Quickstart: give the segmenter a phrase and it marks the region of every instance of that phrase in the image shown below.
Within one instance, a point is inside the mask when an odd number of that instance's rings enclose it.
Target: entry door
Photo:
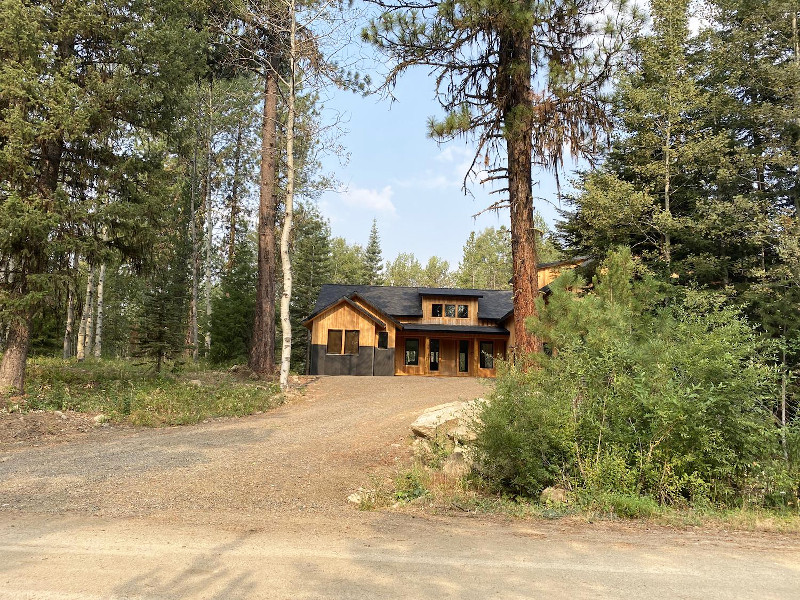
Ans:
[[[440,359],[440,340],[436,339],[429,339],[429,368],[430,372],[436,373],[439,371]]]
[[[440,342],[440,356],[439,373],[442,375],[455,375],[457,372],[457,342],[454,340],[441,339]]]
[[[470,342],[469,340],[460,340],[458,343],[458,372],[461,374],[469,374],[469,362],[470,358],[469,354]]]

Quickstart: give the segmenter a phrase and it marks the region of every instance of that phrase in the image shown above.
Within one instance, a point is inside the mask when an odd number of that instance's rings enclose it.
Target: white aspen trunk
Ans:
[[[197,317],[198,297],[198,274],[199,260],[197,244],[196,207],[198,143],[200,143],[199,126],[200,111],[198,105],[196,135],[196,142],[194,148],[190,209],[190,233],[192,249],[191,267],[192,273],[192,288],[190,304],[189,342],[193,361],[197,361],[199,353],[198,342],[198,321]]]
[[[287,125],[286,129],[287,141],[287,191],[285,203],[285,211],[280,248],[283,277],[283,286],[280,306],[283,341],[279,382],[282,390],[288,389],[292,341],[291,321],[289,312],[292,289],[292,275],[289,245],[292,227],[294,186],[295,180],[294,141],[296,85],[296,24],[295,1],[290,1],[289,6],[291,23],[290,36],[290,63]]]
[[[666,213],[670,214],[670,195],[671,167],[670,163],[671,157],[670,153],[671,135],[671,122],[667,127],[664,152],[665,152],[664,197],[664,208]],[[670,235],[667,231],[664,235],[664,257],[668,267],[671,263],[671,242]]]
[[[93,348],[95,328],[96,323],[95,318],[96,292],[96,268],[91,266],[91,279],[92,285],[89,307],[89,312],[87,316],[85,346],[85,356],[91,356]]]
[[[204,342],[206,353],[210,352],[211,340],[210,322],[211,318],[211,270],[213,225],[212,214],[212,125],[213,114],[212,93],[212,84],[210,81],[209,86],[208,111],[209,109],[208,122],[206,184],[205,210],[206,216],[205,263],[205,275],[204,288],[206,317]]]
[[[94,270],[91,264],[89,267],[85,300],[79,328],[76,353],[78,361],[83,361],[86,356],[86,346],[87,332],[89,316],[92,310],[93,304]]]
[[[64,360],[71,358],[72,354],[72,341],[74,328],[76,292],[74,281],[70,278],[68,285],[67,316],[63,344],[63,352],[62,356]],[[77,273],[77,252],[73,257],[73,273]]]
[[[238,197],[239,191],[240,168],[242,149],[242,126],[240,121],[237,129],[237,133],[233,176],[231,192],[229,227],[228,252],[226,269],[229,273],[233,267],[235,253],[237,222],[239,207],[239,201]]]
[[[102,263],[99,270],[97,289],[97,307],[96,328],[94,342],[94,356],[101,359],[102,351],[102,336],[104,305],[104,291],[106,272],[106,264]]]

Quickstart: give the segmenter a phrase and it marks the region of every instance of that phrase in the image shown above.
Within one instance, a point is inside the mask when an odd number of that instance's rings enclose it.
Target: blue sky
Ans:
[[[349,154],[349,161],[343,166],[336,157],[325,158],[324,169],[334,172],[343,185],[343,192],[326,192],[319,200],[320,211],[330,220],[333,235],[343,237],[352,243],[366,244],[373,218],[377,218],[384,260],[392,260],[401,252],[413,252],[423,265],[434,254],[449,261],[452,269],[457,268],[465,241],[471,231],[509,223],[508,210],[472,217],[499,197],[476,183],[470,186],[474,196],[465,196],[461,189],[462,181],[472,158],[473,147],[461,142],[440,145],[426,136],[426,124],[428,117],[442,114],[434,98],[434,83],[425,70],[420,69],[401,78],[394,93],[397,100],[393,103],[375,96],[361,97],[351,93],[335,91],[326,103],[327,109],[344,114],[346,131],[338,141]],[[542,183],[533,193],[556,203],[555,183],[552,177],[542,177]],[[550,205],[539,200],[536,207],[550,224],[556,220],[556,210]]]

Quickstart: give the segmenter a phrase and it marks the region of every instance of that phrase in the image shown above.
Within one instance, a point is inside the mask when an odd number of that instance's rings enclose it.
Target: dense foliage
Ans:
[[[775,371],[766,364],[758,335],[736,309],[724,305],[719,295],[660,284],[625,249],[612,253],[599,270],[592,290],[576,296],[585,284],[574,274],[566,274],[551,285],[552,293],[540,306],[540,318],[530,325],[551,351],[537,357],[536,367],[526,373],[511,368],[499,381],[491,403],[483,412],[480,448],[483,475],[497,488],[532,498],[549,485],[565,485],[568,489],[646,495],[664,503],[731,503],[743,501],[767,504],[789,504],[797,501],[799,464],[785,461],[773,412],[777,401]]]

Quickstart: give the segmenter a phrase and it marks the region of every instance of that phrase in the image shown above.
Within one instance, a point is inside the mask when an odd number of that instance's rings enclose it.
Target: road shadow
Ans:
[[[175,569],[165,565],[134,576],[116,586],[111,597],[117,598],[140,597],[165,599],[170,598],[201,598],[209,600],[234,600],[250,598],[258,587],[258,578],[252,569],[239,564],[234,567],[229,566],[237,562],[226,558],[244,545],[251,534],[245,532],[233,540],[210,549],[192,560],[182,568]]]

